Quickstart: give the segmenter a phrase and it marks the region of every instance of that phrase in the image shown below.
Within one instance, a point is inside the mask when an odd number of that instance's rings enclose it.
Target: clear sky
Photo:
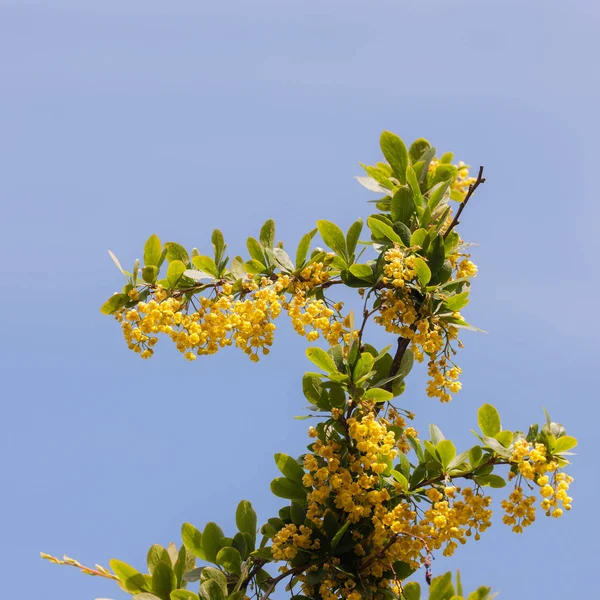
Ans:
[[[452,560],[435,560],[435,574],[459,566],[468,585],[491,584],[507,600],[588,597],[597,568],[598,422],[598,261],[599,217],[597,165],[600,4],[592,1],[331,1],[3,0],[0,4],[0,186],[2,246],[2,420],[1,569],[3,598],[123,599],[115,585],[42,562],[38,551],[74,556],[86,564],[106,564],[113,556],[142,568],[149,545],[179,540],[180,523],[189,520],[201,528],[211,519],[230,530],[238,500],[251,499],[263,522],[280,506],[267,489],[276,472],[274,452],[302,453],[307,423],[292,420],[305,404],[298,385],[305,369],[304,342],[281,322],[274,353],[256,366],[234,349],[189,365],[165,342],[147,363],[126,349],[117,324],[97,309],[123,282],[106,252],[108,247],[130,266],[150,233],[209,251],[211,229],[220,226],[235,253],[269,216],[278,223],[278,237],[293,247],[319,217],[345,225],[368,213],[371,196],[354,181],[362,162],[379,160],[379,132],[389,128],[409,141],[421,135],[473,165],[485,164],[488,179],[463,218],[462,236],[480,244],[472,254],[480,269],[466,315],[490,334],[467,334],[461,358],[464,389],[448,407],[425,397],[419,374],[404,396],[423,430],[433,420],[464,449],[472,445],[477,407],[487,401],[499,406],[506,428],[522,428],[543,418],[542,405],[582,441],[574,461],[573,510],[559,521],[541,518],[520,537],[497,521],[481,541],[460,549]]]

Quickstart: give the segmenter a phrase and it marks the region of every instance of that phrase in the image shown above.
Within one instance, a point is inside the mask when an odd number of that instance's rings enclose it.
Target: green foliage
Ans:
[[[531,425],[527,432],[503,430],[498,409],[486,403],[477,411],[477,445],[461,450],[432,423],[427,440],[408,425],[413,413],[395,403],[414,400],[405,391],[412,366],[424,361],[428,371],[427,395],[447,402],[460,388],[456,358],[461,330],[475,330],[460,313],[469,304],[472,280],[477,271],[458,232],[452,201],[461,202],[461,221],[468,196],[483,180],[469,177],[465,164],[454,165],[452,152],[437,157],[435,148],[422,137],[408,147],[398,135],[384,130],[379,143],[386,162],[362,166],[367,174],[357,180],[378,198],[373,201],[376,210],[366,218],[369,239],[363,241],[363,218],[356,219],[345,233],[334,221],[322,220],[298,242],[293,259],[277,240],[274,220],[266,220],[257,237],[246,238],[246,255],[229,258],[222,231],[214,229],[207,254],[150,236],[144,245],[142,268],[137,260],[129,273],[111,252],[110,256],[127,283],[103,304],[100,312],[117,316],[129,347],[145,358],[152,356],[157,332],[166,333],[189,361],[231,345],[242,349],[255,361],[269,352],[275,317],[287,311],[295,330],[312,342],[324,338],[328,350],[312,344],[305,352],[318,371],[302,375],[302,392],[310,405],[304,418],[314,419],[306,454],[296,458],[277,452],[274,463],[281,474],[271,481],[271,493],[288,502],[259,528],[262,538],[257,545],[258,517],[249,501],[240,501],[235,514],[236,531],[228,535],[213,521],[201,531],[187,522],[181,527],[182,547],[153,545],[147,553],[147,575],[118,560],[111,560],[111,570],[85,568],[74,560],[43,556],[52,562],[74,566],[86,573],[116,579],[122,588],[139,600],[242,600],[253,592],[258,600],[266,600],[279,582],[288,579],[287,588],[297,600],[320,600],[331,595],[349,600],[426,600],[420,582],[405,582],[424,565],[429,600],[465,600],[459,573],[454,584],[451,573],[432,577],[432,557],[451,553],[470,536],[476,539],[489,525],[487,489],[501,488],[514,478],[519,486],[542,489],[554,517],[560,500],[568,511],[567,478],[562,472],[577,441],[547,415],[544,425]],[[370,317],[392,336],[389,345],[379,350],[365,341]],[[357,317],[330,296],[342,287],[360,294],[361,310]],[[466,600],[492,600],[490,588],[479,587]],[[508,516],[518,529],[527,524],[509,504]],[[328,250],[311,247],[317,230]],[[267,570],[277,561],[286,563],[278,576]]]

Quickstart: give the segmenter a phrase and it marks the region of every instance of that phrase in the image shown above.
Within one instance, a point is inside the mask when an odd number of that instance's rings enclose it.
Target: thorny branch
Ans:
[[[484,167],[480,165],[478,175],[475,182],[469,186],[469,189],[465,198],[461,203],[450,225],[444,234],[443,238],[446,238],[453,228],[459,224],[459,219],[463,210],[466,206],[469,200],[479,185],[483,184],[485,182],[485,178],[483,176],[483,171]]]

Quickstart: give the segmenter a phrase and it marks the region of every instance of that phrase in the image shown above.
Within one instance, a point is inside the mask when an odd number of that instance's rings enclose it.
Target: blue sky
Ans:
[[[387,128],[410,140],[422,136],[473,165],[485,164],[487,179],[462,221],[463,236],[480,244],[472,254],[480,269],[466,315],[489,335],[468,334],[461,357],[464,391],[447,407],[425,397],[420,374],[404,395],[421,428],[434,421],[463,448],[470,447],[477,406],[489,401],[499,407],[506,428],[522,428],[543,418],[542,405],[581,441],[571,472],[575,477],[573,511],[560,521],[541,519],[520,538],[498,521],[480,542],[463,547],[452,560],[435,560],[435,573],[460,566],[468,586],[489,583],[507,599],[576,597],[587,594],[597,538],[597,339],[599,209],[596,159],[600,6],[596,2],[352,1],[66,1],[3,0],[0,6],[0,147],[4,294],[1,303],[3,393],[1,446],[4,491],[0,499],[0,564],[4,565],[3,597],[80,599],[101,597],[124,598],[113,584],[40,561],[38,551],[71,555],[88,565],[117,557],[142,568],[148,546],[178,540],[180,524],[188,520],[200,527],[212,519],[231,529],[236,502],[247,497],[265,521],[281,504],[268,493],[276,451],[298,454],[304,449],[306,424],[292,419],[305,405],[298,386],[306,364],[303,340],[282,324],[273,354],[256,366],[233,350],[189,364],[164,343],[152,361],[143,362],[125,348],[117,325],[97,308],[122,283],[106,248],[131,265],[150,233],[208,251],[211,229],[220,226],[235,253],[269,216],[278,223],[278,237],[293,247],[318,217],[347,225],[368,211],[370,195],[354,181],[358,163],[379,160],[378,137]],[[371,338],[384,345],[381,332]]]

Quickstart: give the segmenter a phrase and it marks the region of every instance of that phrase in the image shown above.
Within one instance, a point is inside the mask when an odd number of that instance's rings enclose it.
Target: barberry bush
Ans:
[[[307,452],[298,458],[278,453],[274,460],[282,475],[271,482],[271,492],[287,503],[261,526],[249,501],[240,502],[235,517],[237,532],[225,532],[213,521],[200,530],[190,523],[183,524],[180,545],[152,546],[148,552],[146,573],[115,559],[106,567],[87,568],[73,559],[41,555],[53,562],[75,566],[86,574],[110,578],[137,600],[265,600],[280,586],[297,600],[421,599],[421,584],[404,581],[422,568],[429,600],[456,600],[465,597],[459,577],[448,573],[433,577],[431,562],[436,555],[450,556],[467,541],[477,541],[493,522],[489,489],[511,486],[501,502],[503,522],[518,534],[534,522],[538,510],[555,519],[572,508],[568,490],[572,479],[563,471],[576,441],[546,415],[545,423],[514,431],[503,428],[497,409],[486,403],[478,410],[474,446],[459,451],[435,424],[424,435],[411,426],[413,404],[404,392],[414,362],[427,364],[426,395],[447,403],[461,388],[461,370],[456,361],[462,330],[474,329],[463,316],[477,270],[458,231],[459,220],[478,187],[485,181],[482,167],[474,178],[464,163],[454,164],[451,152],[438,157],[435,148],[422,138],[407,147],[397,135],[386,131],[380,136],[384,161],[363,168],[367,174],[357,180],[378,197],[365,224],[358,218],[345,234],[335,223],[322,220],[302,238],[292,256],[276,238],[274,221],[266,221],[257,238],[247,238],[248,256],[229,258],[221,231],[213,231],[211,255],[151,236],[144,245],[143,260],[127,271],[112,257],[127,281],[122,291],[110,297],[100,310],[118,321],[128,347],[144,359],[152,359],[159,340],[170,340],[189,362],[233,345],[255,362],[269,353],[279,317],[286,312],[295,331],[312,345],[305,352],[314,369],[302,376],[302,390],[317,425],[309,428]],[[391,344],[379,349],[366,342],[365,331],[370,320],[388,332]],[[355,316],[338,298],[343,287],[360,298],[361,311]],[[482,587],[468,595],[468,600],[492,599],[490,588]],[[326,248],[312,246],[318,232]]]

